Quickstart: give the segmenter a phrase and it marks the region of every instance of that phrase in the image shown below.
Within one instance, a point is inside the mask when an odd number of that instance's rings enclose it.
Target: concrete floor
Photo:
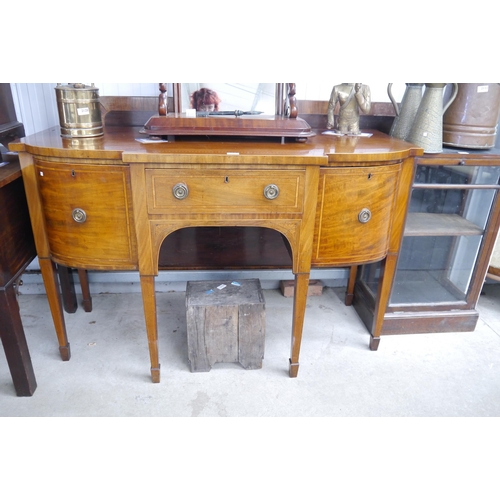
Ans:
[[[368,349],[369,335],[353,308],[343,305],[344,288],[325,288],[322,296],[308,298],[298,379],[288,378],[292,300],[283,296],[279,290],[264,290],[266,305],[266,342],[263,369],[246,371],[237,364],[216,364],[208,373],[191,373],[188,365],[184,292],[157,293],[161,371],[161,383],[153,384],[150,379],[148,346],[145,333],[141,296],[137,293],[109,293],[93,294],[93,311],[86,314],[80,306],[76,313],[65,315],[72,356],[69,362],[61,361],[46,298],[39,294],[20,294],[19,303],[38,386],[32,397],[16,397],[6,362],[0,356],[0,416],[61,416],[289,417],[327,416],[336,417],[475,417],[500,416],[500,285],[486,285],[478,306],[480,318],[475,332],[383,336],[377,353]]]

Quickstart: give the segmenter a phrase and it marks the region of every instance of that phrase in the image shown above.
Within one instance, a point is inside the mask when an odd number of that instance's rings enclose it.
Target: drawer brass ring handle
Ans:
[[[86,213],[83,209],[79,208],[75,208],[72,212],[72,217],[75,222],[80,223],[84,223],[86,220]]]
[[[173,188],[173,196],[177,199],[181,200],[186,198],[188,196],[189,192],[187,185],[183,183],[177,183]]]
[[[277,185],[273,184],[268,184],[264,189],[264,195],[266,199],[272,200],[276,199],[279,195],[280,191]]]
[[[360,223],[367,223],[371,218],[371,213],[369,209],[365,208],[363,208],[358,215],[358,219]]]

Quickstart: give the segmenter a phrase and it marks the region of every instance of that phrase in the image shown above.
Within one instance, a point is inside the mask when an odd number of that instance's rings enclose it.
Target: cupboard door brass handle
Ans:
[[[75,208],[72,212],[72,217],[75,222],[80,223],[84,223],[86,220],[86,213],[83,209],[79,208]]]
[[[371,213],[369,209],[365,208],[363,208],[358,215],[358,219],[360,223],[367,223],[371,218]]]
[[[187,185],[183,183],[177,183],[173,188],[173,196],[177,199],[181,200],[186,198],[188,196],[189,192]]]
[[[264,189],[264,197],[270,200],[276,199],[279,195],[280,192],[278,186],[274,184],[268,184]]]

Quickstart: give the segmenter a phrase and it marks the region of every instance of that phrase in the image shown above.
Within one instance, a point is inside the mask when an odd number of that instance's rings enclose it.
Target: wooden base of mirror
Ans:
[[[151,136],[187,136],[191,135],[198,136],[202,135],[209,136],[272,137],[294,138],[298,140],[304,140],[315,135],[308,123],[302,119],[267,115],[257,117],[253,115],[229,116],[188,117],[184,114],[171,113],[164,116],[156,115],[150,118],[145,125],[142,132]]]

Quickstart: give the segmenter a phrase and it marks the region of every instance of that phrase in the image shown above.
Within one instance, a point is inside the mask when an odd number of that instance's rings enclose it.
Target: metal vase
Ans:
[[[390,131],[390,135],[396,138],[405,140],[407,138],[412,126],[417,112],[422,99],[423,83],[406,83],[406,88],[399,108],[397,103],[392,94],[392,83],[389,83],[387,91],[394,108],[396,116],[394,120]]]
[[[438,153],[442,152],[443,138],[443,115],[456,97],[458,89],[457,83],[452,84],[454,87],[453,92],[447,103],[443,106],[443,93],[446,83],[426,83],[424,93],[413,124],[406,140],[418,146],[423,148],[425,153]]]
[[[460,147],[476,149],[487,149],[495,146],[498,122],[500,118],[500,83],[459,83],[457,96],[453,103],[447,110],[443,117],[443,144]]]

